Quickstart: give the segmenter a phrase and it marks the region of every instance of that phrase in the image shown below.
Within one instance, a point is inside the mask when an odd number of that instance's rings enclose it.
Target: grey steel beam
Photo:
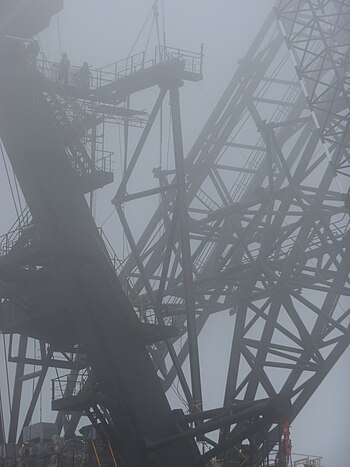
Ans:
[[[16,444],[17,440],[17,432],[19,421],[20,411],[22,399],[22,390],[23,382],[22,378],[24,374],[25,367],[25,363],[18,363],[16,367],[15,376],[15,380],[14,384],[11,404],[10,417],[10,422],[8,436],[8,443]],[[28,337],[20,335],[19,340],[19,344],[18,355],[20,358],[24,358],[26,354],[28,341]]]
[[[199,356],[197,336],[196,315],[193,281],[192,258],[189,234],[186,191],[187,191],[184,162],[183,141],[182,136],[179,88],[174,87],[170,89],[170,98],[174,146],[174,150],[179,216],[179,225],[181,244],[183,271],[183,279],[187,320],[187,327],[189,346],[189,351],[192,391],[194,405],[190,410],[197,411],[201,411],[203,406]]]

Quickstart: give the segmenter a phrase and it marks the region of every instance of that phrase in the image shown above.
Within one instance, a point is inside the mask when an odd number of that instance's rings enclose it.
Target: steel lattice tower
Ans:
[[[167,170],[159,173],[162,188],[170,187],[162,197],[162,201],[137,243],[127,227],[126,232],[133,254],[124,267],[121,277],[135,279],[130,297],[144,293],[143,307],[152,311],[153,305],[149,284],[154,284],[152,294],[157,293],[164,317],[174,316],[186,336],[186,310],[188,297],[184,293],[185,278],[192,277],[197,333],[201,332],[211,314],[229,309],[232,315],[233,339],[226,386],[224,405],[283,393],[291,395],[295,417],[303,407],[349,344],[349,195],[349,94],[350,6],[348,1],[280,1],[263,26],[186,159],[187,215],[191,248],[192,273],[183,268],[186,258],[181,250],[184,232],[180,221],[179,185]],[[176,377],[176,365],[164,364],[168,349],[158,345],[154,352],[167,389]],[[220,443],[227,446],[236,430],[228,425],[221,433]],[[177,355],[179,362],[184,362],[192,345],[190,336]],[[276,429],[267,435],[274,442],[278,437]],[[258,457],[271,447],[267,444]],[[199,403],[190,398],[189,405]],[[227,451],[227,459],[235,455]]]
[[[181,425],[196,422],[193,431],[179,433],[180,439],[195,436],[212,444],[198,463],[214,457],[224,459],[227,466],[240,460],[243,453],[252,464],[260,464],[280,439],[279,427],[274,419],[261,424],[258,418],[264,416],[267,403],[279,396],[291,398],[294,417],[299,413],[350,343],[349,316],[349,231],[350,7],[349,1],[325,0],[280,0],[270,14],[186,158],[183,152],[179,88],[186,77],[174,80],[165,77],[153,109],[146,123],[134,153],[125,157],[127,165],[114,202],[132,252],[120,273],[120,281],[127,296],[145,324],[157,325],[164,337],[151,343],[148,348],[166,391],[178,378],[191,413],[179,419]],[[230,316],[227,321],[232,328],[232,343],[222,409],[201,415],[203,408],[198,337],[210,323],[211,315],[227,311]],[[168,92],[171,111],[175,166],[170,170],[157,169],[154,173],[160,186],[129,194],[127,187],[149,134]],[[142,235],[134,234],[123,207],[155,195],[162,198]],[[66,150],[80,175],[96,175],[78,140]],[[14,401],[20,399],[28,341],[24,334],[19,343]],[[42,369],[28,414],[32,413],[49,365],[57,363],[42,341]],[[129,90],[111,84],[99,91],[99,100],[107,99],[110,94],[127,97]],[[77,381],[79,360],[60,363],[71,370],[71,381]],[[17,438],[19,413],[13,413],[10,430],[13,443]],[[178,325],[180,336],[177,340],[167,333],[168,322]],[[49,89],[44,97],[53,112],[58,105]],[[183,365],[190,356],[191,381],[187,381]],[[74,429],[80,419],[78,414],[67,423],[67,431]],[[250,440],[251,451],[242,453],[242,439]],[[167,439],[148,447],[155,450],[172,441]],[[211,432],[221,430],[217,441],[209,439]],[[242,419],[250,422],[248,431],[242,428]],[[25,209],[22,221],[30,214]],[[244,413],[241,418],[234,410]]]

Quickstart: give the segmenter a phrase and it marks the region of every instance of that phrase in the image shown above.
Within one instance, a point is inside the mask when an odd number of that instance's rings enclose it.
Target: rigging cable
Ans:
[[[21,200],[17,178],[13,170],[12,168],[12,170],[13,178],[16,191],[18,202],[21,213],[23,212],[22,202]]]
[[[145,57],[148,50],[149,42],[150,44],[150,39],[151,39],[154,26],[156,23],[156,14],[154,8],[152,7],[153,12],[153,16],[151,24],[151,27],[147,38],[145,47],[144,51]]]
[[[165,13],[165,5],[164,0],[161,0],[161,7],[162,21],[162,25],[163,43],[163,44],[166,49],[167,44],[166,39],[166,30]]]
[[[207,92],[206,92],[204,88],[200,82],[197,82],[198,86],[200,89],[206,100],[212,109],[216,108],[212,101],[209,97]]]
[[[3,442],[5,442],[5,432],[4,415],[4,410],[2,398],[2,394],[1,387],[0,388],[0,415],[1,429],[3,436],[4,437]]]
[[[59,51],[60,55],[62,55],[62,48],[61,33],[60,28],[59,13],[57,13],[56,18],[57,31],[58,35]]]
[[[145,20],[131,48],[127,57],[127,58],[130,57],[130,56],[134,49],[146,26],[152,14],[153,8],[153,6],[152,6],[149,11]]]
[[[172,128],[171,130],[172,118],[171,113],[169,114],[168,131],[168,139],[167,146],[166,163],[166,169],[168,172],[169,168],[170,150],[171,136]]]
[[[5,335],[3,334],[2,333],[3,339],[4,356],[6,373],[7,388],[7,392],[9,408],[10,414],[12,414],[12,408],[10,392],[10,383],[9,376],[8,363],[7,348],[6,350]]]
[[[158,46],[161,46],[160,32],[159,25],[159,13],[158,0],[156,0],[153,6],[154,16],[155,21],[156,25],[156,29]]]
[[[113,214],[116,210],[116,209],[114,206],[112,210],[110,213],[102,223],[100,226],[100,228],[104,228],[103,227],[112,216]]]
[[[146,54],[150,41],[155,24],[156,26],[157,40],[159,47],[161,44],[160,30],[159,23],[159,10],[158,6],[159,0],[155,0],[147,14],[146,18],[128,54],[127,59],[131,55],[135,47],[146,27],[152,16],[151,26],[149,33],[147,37],[145,49],[143,54]],[[165,44],[165,27],[164,13],[162,15],[163,29],[163,34],[164,46]],[[163,5],[162,11],[164,12],[164,7]]]
[[[0,142],[0,148],[3,161],[9,185],[11,193],[11,195],[14,205],[18,219],[20,218],[20,214],[18,209],[14,192],[12,185],[10,176],[6,161],[5,156],[4,150],[2,142]]]
[[[124,140],[124,159],[122,155],[123,153],[122,149],[121,136],[121,130],[119,124],[118,126],[118,131],[119,151],[120,169],[120,173],[124,176],[127,166],[127,150],[125,146],[126,142],[125,137]],[[125,253],[126,235],[124,229],[122,229],[122,257],[124,262],[125,257]],[[103,223],[102,222],[101,229],[105,224],[111,217],[116,208],[114,207]],[[122,209],[124,210],[124,205],[122,205]]]
[[[162,170],[163,160],[163,101],[162,101],[159,112],[159,164],[160,170]],[[159,25],[159,11],[157,2],[156,0],[153,6],[155,19],[156,23],[156,27],[158,47],[161,47],[161,43]],[[163,194],[159,193],[158,200],[158,206],[160,207],[162,203],[162,195]],[[160,173],[159,183],[161,186],[161,175]],[[159,239],[162,233],[159,232]]]

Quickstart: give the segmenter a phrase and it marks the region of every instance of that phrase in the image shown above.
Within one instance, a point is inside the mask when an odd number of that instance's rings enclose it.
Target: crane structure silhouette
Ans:
[[[7,360],[16,365],[8,429],[1,410],[0,445],[22,445],[51,368],[70,371],[52,380],[52,409],[58,412],[55,427],[65,440],[74,439],[82,414],[88,417],[109,457],[107,464],[124,467],[200,466],[214,461],[225,467],[237,465],[290,465],[289,423],[297,416],[350,344],[349,298],[350,120],[350,2],[346,0],[278,0],[270,13],[188,154],[184,154],[180,91],[184,83],[202,80],[203,49],[198,53],[158,46],[152,60],[141,53],[91,72],[91,84],[83,88],[79,82],[79,69],[70,68],[65,84],[59,83],[56,67],[45,60],[28,61],[25,45],[63,5],[53,1],[43,18],[21,34],[21,9],[17,1],[12,14],[9,7],[0,26],[0,55],[3,66],[0,71],[0,138],[27,204],[12,229],[0,239],[0,329],[7,337]],[[113,202],[131,253],[121,262],[92,215],[93,192],[113,182],[109,153],[100,137],[106,123],[123,125],[124,165]],[[215,363],[202,361],[199,342],[222,315],[232,334],[230,354],[221,357],[228,370],[223,376],[224,398],[221,407],[206,409],[201,370]],[[169,120],[173,140],[170,163],[153,169],[153,180],[144,177],[137,192],[134,183],[147,165],[155,124],[162,116],[165,98],[169,100]],[[149,112],[130,109],[130,97],[150,89],[159,90]],[[175,385],[188,411],[172,410],[165,394]],[[152,207],[143,213],[144,228],[127,216],[147,204]],[[24,381],[33,381],[32,397],[24,410]],[[134,146],[129,139],[131,127],[140,133]],[[30,341],[37,342],[39,357],[31,355]],[[94,443],[95,465],[102,465]]]

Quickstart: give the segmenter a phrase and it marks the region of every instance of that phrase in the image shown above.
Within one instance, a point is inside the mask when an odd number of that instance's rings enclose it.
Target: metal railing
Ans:
[[[36,59],[36,66],[46,77],[49,81],[61,85],[62,87],[79,88],[83,89],[87,92],[90,90],[94,90],[144,71],[170,63],[179,64],[183,67],[184,71],[201,76],[203,68],[203,46],[201,46],[200,52],[196,52],[175,48],[163,46],[156,46],[153,58],[146,58],[145,52],[141,52],[99,68],[95,69],[89,68],[89,81],[86,80],[86,74],[83,78],[82,68],[72,65],[62,73],[59,63],[49,61],[42,55]]]
[[[32,217],[28,207],[25,207],[19,216],[17,220],[10,229],[9,232],[1,236],[0,237],[0,256],[4,256],[6,255],[17,246],[18,246],[20,241],[23,237],[24,232],[29,230],[32,225]],[[27,239],[28,244],[29,239]]]
[[[120,272],[123,266],[123,262],[117,255],[113,247],[108,238],[104,232],[102,227],[99,227],[98,230],[106,249],[110,260],[117,274]]]
[[[74,143],[65,147],[67,157],[74,171],[79,175],[84,175],[99,171],[112,172],[112,160],[113,152],[104,150],[104,134],[96,136],[96,141],[93,141],[91,133],[85,127],[84,116],[84,111],[77,102],[69,96],[66,88],[63,83],[59,81],[59,72],[58,65],[47,61],[43,55],[37,62],[38,66],[43,74],[51,81],[57,82],[60,92],[57,96],[53,88],[51,92],[46,94],[46,99],[50,107],[55,114],[58,122],[63,128],[69,126],[76,138]],[[68,85],[80,85],[78,80],[80,69],[77,67],[70,67],[68,75]]]
[[[272,260],[283,260],[288,257],[294,245],[298,235],[293,235],[285,239],[285,241],[280,245],[279,249],[277,249],[268,257]],[[330,224],[329,229],[333,236],[334,240],[338,241],[342,240],[349,230],[350,223],[347,222],[341,226],[337,225],[338,221]],[[250,264],[255,261],[258,256],[260,252],[261,247],[259,246],[250,250],[249,251],[249,255],[244,255],[242,259],[242,264]],[[316,234],[314,239],[310,241],[308,246],[306,250],[305,249],[305,254],[310,253],[318,248],[322,247],[322,240]]]
[[[188,72],[201,75],[203,70],[203,45],[201,45],[200,52],[194,52],[181,49],[164,46],[157,46],[155,53],[155,63],[158,64],[167,62],[172,61],[176,61],[180,62],[184,64],[184,70]]]
[[[83,87],[83,82],[81,74],[81,68],[77,66],[70,66],[65,77],[63,79],[60,73],[59,63],[46,60],[43,56],[36,60],[36,64],[38,69],[42,72],[49,81],[72,87]],[[96,73],[92,70],[90,70],[90,79],[89,88],[93,89],[97,87]]]
[[[108,256],[111,263],[117,275],[119,277],[122,270],[125,260],[121,260],[118,256],[113,247],[107,236],[104,232],[102,227],[98,228],[99,233],[107,251]],[[138,297],[138,295],[134,288],[131,278],[132,277],[128,277],[124,280],[120,280],[121,286],[124,292],[130,299],[133,303],[133,297]]]
[[[120,79],[125,78],[134,74],[140,71],[150,68],[154,66],[154,60],[152,59],[146,60],[145,55],[145,51],[120,60],[100,68],[94,71],[96,74],[96,87],[101,87],[116,81]]]
[[[110,151],[102,150],[100,151],[96,151],[97,155],[101,157],[97,158],[95,162],[95,166],[98,171],[111,172],[113,171],[113,157],[114,153]]]
[[[298,456],[298,459],[293,462],[293,467],[322,467],[322,457],[306,455],[298,454],[294,454],[293,457]]]
[[[72,378],[72,374],[68,374],[52,379],[51,384],[51,393],[52,401],[55,401],[63,399],[67,397],[76,397],[76,396],[93,392],[93,389],[90,378],[90,369],[85,369],[78,373],[77,378]]]

